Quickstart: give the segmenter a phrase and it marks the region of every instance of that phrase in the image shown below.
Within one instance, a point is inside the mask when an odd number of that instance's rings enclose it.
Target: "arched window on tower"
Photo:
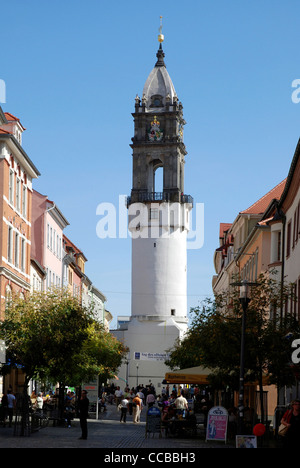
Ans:
[[[10,285],[7,285],[5,291],[5,308],[8,308],[10,305],[12,297],[12,290]]]
[[[163,167],[159,166],[161,167],[157,167],[154,171],[154,192],[158,193],[162,193],[163,191]]]

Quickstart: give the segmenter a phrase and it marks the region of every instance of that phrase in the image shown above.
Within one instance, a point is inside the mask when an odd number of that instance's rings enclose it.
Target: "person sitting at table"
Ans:
[[[176,410],[175,405],[169,403],[171,402],[165,400],[162,412],[162,426],[165,430],[165,434],[167,437],[169,424],[174,418],[175,420]]]

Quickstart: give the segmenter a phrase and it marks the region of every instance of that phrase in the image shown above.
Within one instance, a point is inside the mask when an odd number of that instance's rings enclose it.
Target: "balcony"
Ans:
[[[193,205],[193,197],[189,195],[184,194],[180,194],[177,192],[166,192],[168,191],[160,192],[144,192],[138,191],[131,194],[133,195],[126,198],[126,203],[127,209],[131,203],[141,203],[164,202],[171,202],[175,203],[175,202],[184,204],[189,203]]]

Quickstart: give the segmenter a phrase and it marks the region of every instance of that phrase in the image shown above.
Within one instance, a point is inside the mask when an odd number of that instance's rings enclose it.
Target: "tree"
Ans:
[[[171,369],[197,366],[201,365],[212,369],[210,381],[220,388],[228,385],[232,388],[237,390],[239,386],[240,353],[241,341],[241,323],[242,311],[239,296],[239,288],[234,287],[231,291],[217,295],[214,301],[206,300],[202,306],[191,310],[192,322],[186,336],[181,342],[177,342],[171,351],[169,360],[167,364]],[[285,314],[284,320],[279,312],[284,304],[293,300],[290,285],[282,285],[271,278],[261,275],[257,281],[257,285],[251,289],[251,298],[247,312],[245,340],[245,380],[252,382],[258,381],[261,389],[264,375],[268,376],[270,383],[275,383],[279,388],[285,385],[291,385],[295,378],[290,362],[291,356],[291,348],[285,337],[290,331],[299,335],[299,323],[292,314]]]
[[[46,292],[35,292],[27,296],[25,300],[17,296],[13,296],[7,307],[5,319],[0,325],[0,336],[5,342],[10,366],[21,366],[26,375],[25,382],[26,389],[31,379],[47,380],[53,382],[66,382],[70,385],[78,385],[84,380],[102,373],[113,374],[121,364],[125,351],[124,346],[104,330],[103,326],[94,319],[92,307],[88,308],[84,307],[64,289],[53,289]]]

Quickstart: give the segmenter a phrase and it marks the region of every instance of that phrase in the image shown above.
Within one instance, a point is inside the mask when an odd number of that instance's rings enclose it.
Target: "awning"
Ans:
[[[194,367],[186,369],[179,370],[174,372],[169,372],[165,374],[165,379],[168,384],[180,384],[180,383],[204,385],[208,385],[208,375],[212,372],[211,369],[205,368],[201,366],[197,366],[199,367]]]
[[[165,374],[165,378],[166,384],[192,384],[205,385],[209,385],[208,376],[213,372],[212,369],[201,367],[203,366],[194,367],[180,370],[173,372],[169,372]],[[264,374],[263,377],[263,385],[265,386],[269,385],[268,376]],[[258,385],[258,381],[254,382],[246,382],[245,385]]]

